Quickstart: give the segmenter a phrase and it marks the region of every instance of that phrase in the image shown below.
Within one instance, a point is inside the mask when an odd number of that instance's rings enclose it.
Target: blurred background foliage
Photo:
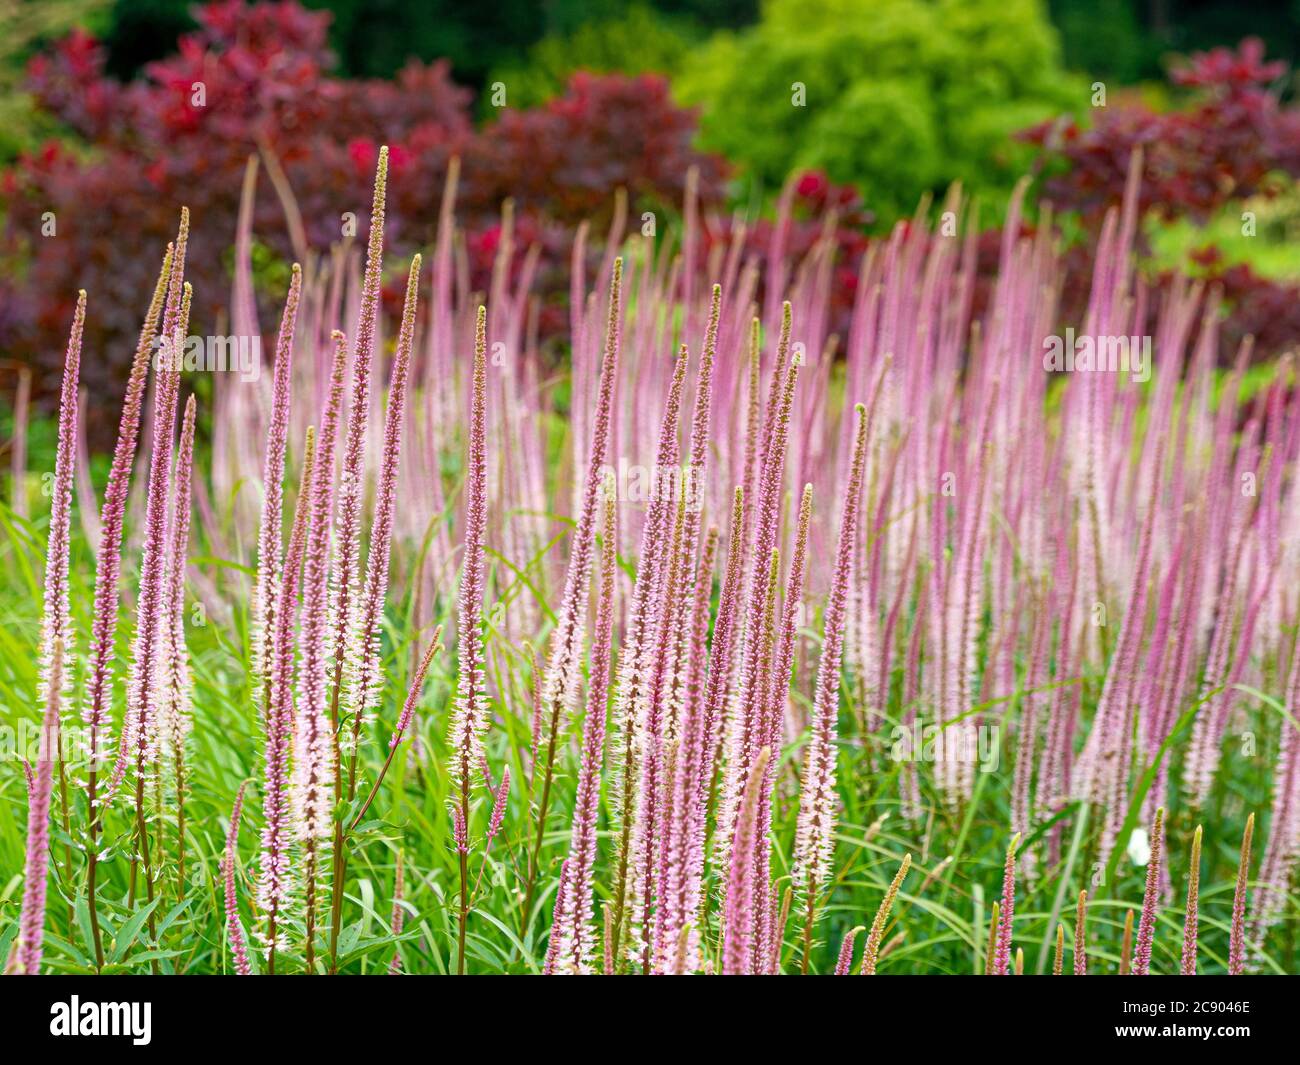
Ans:
[[[427,60],[446,56],[463,84],[481,88],[492,71],[516,67],[521,53],[546,40],[554,50],[560,42],[608,23],[620,24],[629,6],[624,0],[499,0],[488,8],[455,0],[308,0],[307,7],[329,10],[335,15],[330,37],[344,76],[389,77],[411,56]],[[1059,36],[1066,66],[1128,83],[1161,78],[1166,55],[1233,43],[1246,33],[1262,38],[1270,54],[1294,63],[1300,56],[1300,4],[1295,0],[1250,0],[1246,23],[1241,3],[1230,0],[1048,0],[1047,13]],[[179,34],[193,29],[192,0],[106,0],[96,5],[80,0],[40,0],[39,8],[110,7],[106,27],[112,58],[109,69],[118,77],[129,77],[149,61],[168,55]],[[759,0],[644,0],[640,6],[665,27],[691,27],[700,32],[750,27],[759,20]],[[844,5],[868,12],[879,5],[874,1]],[[631,55],[624,59],[648,70],[640,56]],[[5,0],[12,8],[22,0]],[[646,41],[651,51],[658,41]]]
[[[568,319],[564,275],[576,225],[586,218],[602,233],[620,187],[634,212],[652,210],[672,220],[694,168],[708,246],[730,239],[730,208],[748,210],[747,250],[762,256],[781,201],[787,204],[794,252],[812,247],[828,208],[835,212],[841,290],[851,296],[862,251],[956,181],[979,203],[980,255],[993,263],[1009,193],[1020,175],[1035,177],[1032,201],[1051,199],[1062,236],[1078,244],[1079,273],[1063,297],[1067,314],[1086,287],[1087,244],[1101,213],[1118,201],[1133,148],[1146,150],[1144,252],[1154,284],[1175,267],[1220,283],[1228,302],[1228,339],[1252,332],[1261,358],[1300,344],[1300,110],[1293,105],[1300,0],[1097,0],[501,0],[490,8],[450,0],[218,0],[0,0],[0,356],[38,367],[37,396],[48,396],[76,288],[92,290],[102,372],[115,376],[132,350],[137,305],[154,267],[135,252],[166,243],[181,199],[194,209],[198,323],[217,315],[229,297],[229,261],[244,165],[254,155],[262,166],[253,221],[260,278],[269,296],[291,259],[329,252],[342,212],[358,210],[378,142],[393,146],[390,240],[395,255],[428,246],[451,158],[461,160],[456,207],[472,282],[485,283],[506,224],[518,249],[537,248],[540,334],[562,336]],[[47,211],[59,219],[59,241],[41,239]],[[285,186],[296,203],[298,228],[286,224]],[[207,85],[203,107],[191,105],[191,85]]]
[[[875,214],[888,221],[910,213],[922,195],[961,179],[975,194],[1001,200],[1028,165],[1029,151],[1016,151],[1009,135],[1048,117],[1077,107],[1086,97],[1082,80],[1065,74],[1056,37],[1037,0],[824,0],[769,0],[757,25],[739,32],[719,34],[689,57],[677,85],[681,98],[702,108],[702,143],[743,164],[752,178],[778,188],[792,167],[824,170],[833,182],[855,182]],[[798,85],[807,96],[802,107],[790,104]]]
[[[24,85],[26,63],[41,48],[78,26],[102,36],[109,32],[112,22],[112,0],[44,0],[38,3],[27,0],[0,0],[0,160],[11,160],[21,151],[58,132],[57,124],[41,111]]]

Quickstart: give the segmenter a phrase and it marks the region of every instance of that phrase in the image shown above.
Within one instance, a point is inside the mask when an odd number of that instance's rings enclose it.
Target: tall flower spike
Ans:
[[[1087,897],[1087,890],[1080,890],[1078,898],[1076,913],[1074,945],[1074,975],[1087,975],[1086,933]]]
[[[156,555],[162,546],[163,529],[149,526],[149,509],[155,491],[161,492],[160,511],[165,526],[166,498],[165,476],[156,483],[155,474],[160,466],[164,474],[169,470],[171,459],[171,438],[176,398],[171,386],[179,387],[179,374],[176,367],[184,337],[188,329],[190,286],[183,281],[189,231],[189,208],[182,208],[177,238],[169,250],[169,259],[164,262],[166,289],[155,379],[149,486],[146,491],[145,556],[142,560],[141,583],[142,597],[146,586],[145,576],[149,566],[157,564]],[[94,651],[95,676],[99,674],[98,662],[105,662],[101,712],[106,717],[111,694],[108,683],[108,668],[115,653],[114,638],[116,623],[116,583],[121,561],[117,559],[105,578],[111,577],[112,588],[104,585],[105,597],[99,598],[99,578],[97,574],[95,640],[102,638]],[[123,779],[133,752],[139,708],[132,702],[137,664],[133,655],[128,690],[128,702],[115,763],[100,801],[103,805],[111,801]],[[120,511],[115,509],[115,524],[106,523],[101,536],[101,551],[115,530],[119,539],[126,506],[129,474],[134,446],[133,441],[129,449],[119,448],[114,459],[114,470],[122,469],[122,480],[108,484],[120,497]],[[160,427],[166,412],[167,434],[164,448],[160,449]],[[151,553],[151,533],[157,532],[156,551]],[[137,603],[137,615],[142,626],[147,622]],[[92,925],[98,926],[92,903]],[[137,357],[145,341],[142,331]],[[92,819],[91,830],[93,835],[97,821]],[[105,508],[112,500],[106,493]],[[95,697],[92,691],[92,713]],[[147,366],[140,371],[147,375]],[[124,408],[123,421],[128,418]]]
[[[763,775],[770,755],[769,748],[763,748],[756,758],[744,792],[735,832],[724,916],[723,971],[724,975],[749,975],[752,971],[754,914],[751,869],[754,857],[758,799]]]
[[[817,676],[811,731],[804,768],[795,849],[796,881],[812,896],[829,876],[832,856],[836,773],[836,738],[844,629],[858,507],[864,475],[868,422],[865,405],[855,406],[857,424],[840,527],[832,585],[824,617],[824,635]]]
[[[302,284],[302,267],[294,263],[277,339],[272,391],[272,407],[263,466],[263,498],[258,539],[258,569],[253,601],[253,643],[255,675],[264,685],[271,669],[269,642],[282,560],[283,485],[287,452],[293,369],[293,344]]]
[[[664,844],[662,815],[667,814],[665,789],[672,776],[672,754],[666,733],[666,692],[670,669],[670,653],[674,643],[671,632],[671,613],[684,579],[681,547],[686,524],[685,496],[677,498],[673,535],[668,546],[667,569],[657,594],[660,599],[654,633],[655,653],[644,712],[640,720],[638,751],[640,765],[639,800],[633,838],[633,851],[635,855],[636,899],[634,919],[641,931],[640,962],[647,976],[651,971],[654,961],[654,937],[655,911],[658,898],[658,856]]]
[[[626,628],[620,649],[614,715],[620,734],[616,744],[618,771],[616,810],[619,821],[618,860],[613,888],[614,898],[610,914],[610,953],[617,962],[623,958],[627,920],[640,853],[638,847],[644,836],[634,831],[643,804],[638,802],[638,757],[642,748],[640,731],[649,697],[659,630],[663,563],[668,558],[673,534],[670,502],[661,491],[650,497],[642,529],[636,574]],[[664,470],[676,464],[681,393],[686,369],[686,348],[680,347],[662,414],[655,469]]]
[[[791,305],[785,303],[783,318],[761,449],[756,500],[757,522],[754,541],[754,562],[747,607],[750,617],[761,614],[768,583],[764,562],[777,545],[781,488],[785,464],[791,414],[802,358],[796,354],[786,369],[791,323]],[[719,837],[724,853],[729,843],[741,795],[746,785],[751,761],[761,744],[748,721],[755,712],[760,713],[767,700],[769,675],[760,668],[759,657],[767,649],[761,640],[745,639],[739,691],[740,705],[745,708],[744,741],[738,758],[729,760],[724,785],[722,822]]]
[[[861,971],[861,975],[875,975],[881,943],[886,923],[898,892],[910,868],[911,858],[910,853],[905,856],[882,901],[871,927],[865,947]]]
[[[1053,966],[1053,974],[1058,976],[1063,974],[1063,964],[1065,933],[1064,925],[1058,923]]]
[[[89,682],[82,714],[84,724],[89,728],[92,773],[99,768],[101,746],[107,738],[111,682],[118,614],[123,529],[132,468],[135,459],[145,386],[173,258],[173,245],[169,245],[138,340],[121,412],[117,441],[101,507],[101,536],[97,550],[93,616],[90,647]],[[94,795],[88,792],[92,805],[97,801]]]
[[[71,634],[69,575],[72,489],[75,462],[80,360],[87,293],[79,292],[65,358],[62,383],[57,446],[47,544],[41,641],[40,680],[45,711],[42,741],[45,746],[29,796],[25,876],[18,955],[22,973],[37,975],[42,954],[49,842],[48,823],[54,761],[58,756],[56,738],[59,732]]]
[[[271,636],[270,704],[265,719],[266,738],[263,845],[259,883],[259,908],[267,921],[264,941],[268,957],[267,974],[274,974],[276,953],[283,941],[282,919],[290,891],[289,857],[290,839],[288,773],[293,719],[294,621],[305,541],[315,455],[315,430],[308,428],[302,470],[288,547],[285,553],[282,577],[278,583],[278,600],[274,608]]]
[[[304,558],[303,597],[300,621],[302,655],[298,673],[299,695],[296,718],[294,784],[291,796],[295,827],[301,839],[325,838],[329,833],[332,819],[334,768],[331,752],[331,730],[327,712],[328,660],[328,589],[330,546],[333,516],[335,452],[347,357],[345,335],[337,330],[331,335],[335,345],[329,389],[322,414],[313,482],[310,489],[308,535]]]
[[[850,975],[852,964],[854,943],[858,934],[864,930],[864,926],[855,926],[843,938],[833,975]]]
[[[1000,910],[1001,915],[994,968],[994,975],[1007,975],[1009,970],[1014,914],[1016,852],[1021,836],[1017,834],[1012,839],[1006,853],[1003,887]]]
[[[403,904],[404,884],[404,868],[403,853],[399,850],[396,857],[395,880],[391,916],[391,931],[394,938],[399,937],[403,930],[405,911]],[[388,974],[398,976],[401,972],[401,954],[395,951],[394,955],[389,965]]]
[[[303,578],[303,598],[300,617],[301,658],[298,676],[299,694],[294,729],[295,766],[290,798],[295,833],[306,843],[305,879],[306,893],[306,952],[309,972],[314,961],[318,860],[317,841],[330,835],[338,767],[333,756],[337,736],[327,712],[329,677],[329,565],[333,524],[335,456],[347,358],[346,337],[340,330],[332,331],[334,349],[329,388],[325,399],[312,482],[303,486],[308,495],[308,513]],[[342,876],[341,855],[335,874]]]
[[[410,726],[423,691],[427,671],[433,659],[442,648],[443,625],[438,625],[435,629],[431,642],[415,670],[397,726],[389,742],[388,754],[366,799],[352,820],[351,829],[355,830],[377,795],[392,762],[399,743]],[[488,780],[488,773],[484,765],[484,777]],[[508,782],[508,770],[504,779]]]
[[[378,628],[387,592],[407,387],[418,300],[418,289],[422,258],[417,253],[410,264],[405,300],[393,368],[384,429],[384,444],[378,482],[361,611],[349,650],[353,657],[349,668],[352,750],[349,774],[349,794],[353,790],[358,744],[363,721],[375,704],[378,663]]]
[[[224,897],[227,931],[236,970],[239,975],[251,975],[251,968],[242,926],[239,919],[236,886],[235,869],[238,835],[246,783],[240,785],[232,810],[229,829],[227,836],[223,866],[224,882]]]
[[[565,893],[567,907],[562,909],[558,894],[550,937],[558,940],[555,959],[558,971],[592,972],[596,942],[592,896],[594,867],[597,851],[597,824],[609,693],[617,564],[617,485],[613,471],[607,471],[601,531],[598,604],[592,649],[589,698],[583,726],[582,753],[567,864],[572,871]]]
[[[542,787],[536,815],[536,830],[529,854],[523,901],[523,921],[529,920],[552,790],[554,764],[561,721],[574,710],[579,688],[581,651],[584,641],[596,516],[597,495],[607,452],[618,364],[621,311],[622,258],[615,258],[612,269],[606,335],[588,463],[560,613],[553,633],[540,702],[535,703],[532,736],[535,764],[540,760]]]
[[[156,714],[166,560],[166,525],[175,418],[180,380],[181,357],[188,324],[192,287],[181,280],[188,232],[188,213],[184,211],[172,266],[164,322],[164,333],[154,391],[153,434],[145,512],[145,527],[138,598],[136,612],[139,620],[134,642],[127,693],[127,710],[117,759],[104,801],[108,801],[117,789],[132,761],[137,769],[137,808],[143,804],[143,767],[152,763],[156,755],[153,721]]]
[[[421,695],[426,674],[432,659],[441,648],[443,627],[439,625],[435,630],[432,640],[415,673],[396,728],[390,740],[390,747],[396,747],[410,726]]]
[[[1156,810],[1151,836],[1151,853],[1147,868],[1146,886],[1141,916],[1138,927],[1133,971],[1134,975],[1149,975],[1160,883],[1163,848],[1164,813],[1163,807]]]
[[[614,391],[618,370],[623,261],[621,257],[614,260],[610,286],[606,335],[591,442],[580,511],[575,531],[560,613],[552,638],[543,691],[541,735],[549,743],[562,716],[572,711],[577,698],[580,676],[580,663],[596,526],[596,505],[601,482],[601,470],[606,467]]]
[[[185,585],[191,516],[196,398],[192,393],[188,398],[183,419],[174,479],[171,530],[163,611],[163,657],[161,675],[163,686],[157,722],[160,752],[170,754],[176,792],[176,804],[179,878],[184,881],[185,819],[184,815],[185,777],[184,745],[191,728],[190,708],[191,680],[185,636]]]
[[[486,519],[486,309],[480,305],[478,310],[474,359],[467,482],[463,569],[459,593],[459,665],[456,707],[452,717],[449,741],[453,754],[451,772],[467,806],[473,768],[478,762],[482,731],[485,726],[482,615],[484,584],[483,550]]]
[[[699,933],[697,919],[701,900],[707,813],[707,791],[701,788],[701,773],[706,761],[705,717],[703,699],[710,603],[719,535],[716,527],[709,527],[692,580],[689,618],[683,628],[685,666],[672,779],[664,786],[668,807],[660,865],[660,898],[664,900],[657,913],[656,944],[662,969],[678,974],[698,969]]]
[[[370,392],[381,284],[388,149],[380,147],[374,187],[367,257],[355,345],[348,417],[339,492],[338,560],[333,575],[334,585],[331,606],[333,680],[331,709],[336,738],[338,733],[338,711],[343,685],[343,670],[352,634],[360,580],[363,499],[365,484],[365,450],[369,428]],[[342,839],[336,829],[335,854],[341,853]],[[341,889],[336,873],[336,898]]]
[[[1244,831],[1235,890],[1232,915],[1229,958],[1229,975],[1240,975],[1244,973],[1245,963],[1245,913],[1247,886],[1251,856],[1251,848],[1254,826],[1254,813],[1248,816]]]
[[[58,756],[60,711],[63,676],[64,649],[61,642],[57,642],[51,650],[51,668],[47,676],[45,704],[39,756],[33,785],[29,794],[23,893],[19,924],[19,937],[17,955],[20,973],[38,975],[43,949],[49,850],[49,816],[55,760]]]
[[[1198,934],[1198,901],[1199,873],[1202,839],[1202,827],[1198,825],[1195,831],[1192,844],[1185,914],[1183,950],[1180,969],[1180,975],[1196,975],[1196,961]]]
[[[746,504],[742,486],[735,486],[728,539],[728,561],[720,593],[718,609],[710,652],[704,700],[706,760],[701,779],[702,798],[706,798],[713,785],[727,705],[731,687],[736,645],[739,637],[739,604],[744,576],[744,535]]]
[[[707,599],[712,589],[712,556],[706,544],[707,569],[698,564],[701,522],[707,476],[714,368],[721,309],[721,286],[714,284],[699,369],[689,447],[689,464],[680,469],[679,491],[685,503],[679,556],[680,576],[676,594],[664,603],[664,649],[669,657],[662,729],[663,739],[674,747],[673,764],[661,790],[665,821],[661,823],[657,879],[658,900],[652,942],[658,971],[674,971],[678,961],[695,965],[698,931],[685,929],[698,892],[687,869],[687,849],[680,826],[684,827],[693,819],[698,768],[702,760],[699,738],[703,719],[698,700],[704,669],[704,638],[707,626]],[[695,836],[694,828],[685,828],[685,835]]]
[[[457,792],[454,798],[453,819],[460,866],[460,896],[457,965],[458,975],[465,972],[465,937],[469,906],[468,828],[473,770],[483,759],[482,735],[487,723],[483,643],[484,545],[486,516],[486,308],[480,305],[477,312],[471,407],[469,450],[466,474],[467,494],[463,568],[460,585],[458,611],[459,647],[457,704],[450,723],[451,773]]]
[[[55,468],[52,488],[44,586],[44,608],[41,638],[41,676],[44,699],[48,706],[55,675],[63,682],[68,676],[67,661],[56,661],[56,651],[66,656],[71,650],[71,629],[69,588],[69,564],[72,494],[76,445],[80,360],[87,294],[82,289],[79,293],[66,352],[62,382]],[[57,693],[60,706],[64,695],[61,690]]]
[[[485,838],[485,848],[499,832],[504,820],[510,787],[510,768],[507,764],[502,771],[502,778],[497,789]]]

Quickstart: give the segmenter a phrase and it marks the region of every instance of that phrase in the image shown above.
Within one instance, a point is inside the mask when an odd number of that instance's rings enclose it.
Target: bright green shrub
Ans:
[[[702,105],[702,142],[744,165],[768,189],[778,186],[792,166],[822,168],[834,182],[852,182],[864,191],[868,206],[886,220],[909,212],[925,190],[941,191],[956,178],[989,201],[1002,198],[1025,167],[1029,153],[1010,142],[1009,134],[1060,111],[1077,110],[1088,101],[1080,83],[1061,68],[1058,42],[1038,0],[781,0],[767,0],[757,26],[737,34],[719,35],[689,57],[675,85],[684,102]],[[805,86],[805,106],[792,103],[796,82]]]

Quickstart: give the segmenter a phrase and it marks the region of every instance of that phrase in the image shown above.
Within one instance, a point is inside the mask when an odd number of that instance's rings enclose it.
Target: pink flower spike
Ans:
[[[1191,854],[1187,895],[1185,911],[1184,939],[1180,970],[1180,975],[1196,975],[1196,959],[1198,935],[1198,901],[1199,873],[1202,839],[1202,827],[1198,825],[1194,833]]]
[[[396,728],[390,740],[390,749],[400,743],[411,723],[422,692],[427,671],[432,661],[442,646],[443,626],[439,625],[435,629],[431,642],[414,675]]]
[[[289,764],[293,722],[294,625],[306,532],[315,455],[315,431],[308,428],[300,483],[290,536],[272,619],[269,689],[272,697],[263,723],[266,729],[263,844],[259,874],[259,908],[267,923],[263,940],[268,956],[267,974],[274,974],[276,952],[286,941],[281,921],[290,895],[290,869]]]
[[[457,699],[451,721],[449,741],[452,749],[451,773],[460,793],[458,818],[467,821],[468,797],[472,782],[472,767],[477,764],[481,751],[482,733],[487,724],[483,645],[484,545],[486,521],[486,309],[480,305],[477,316],[467,480],[464,555],[458,608],[459,652]]]
[[[734,837],[724,916],[723,971],[725,975],[749,975],[752,971],[754,940],[753,934],[756,916],[753,909],[753,882],[751,873],[754,857],[759,792],[770,755],[769,748],[763,748],[755,760],[743,795]]]
[[[127,713],[119,750],[105,802],[115,793],[129,765],[134,764],[137,776],[137,798],[141,797],[145,767],[155,762],[157,754],[155,718],[158,714],[160,663],[163,645],[167,547],[166,536],[169,484],[174,444],[175,417],[181,373],[178,367],[188,324],[192,293],[191,285],[180,281],[189,216],[183,212],[182,231],[177,242],[167,306],[162,352],[155,382],[152,448],[145,514],[145,534],[137,609],[139,621],[134,643],[127,694]]]
[[[196,415],[196,397],[191,394],[188,398],[183,418],[174,481],[171,533],[164,598],[162,639],[163,645],[162,676],[163,690],[156,722],[159,749],[171,754],[178,769],[177,789],[183,788],[183,753],[185,740],[191,730],[190,711],[191,680],[185,638],[185,584],[191,516],[193,459]]]
[[[87,295],[84,290],[79,293],[66,352],[62,382],[55,467],[51,495],[51,505],[46,555],[40,668],[43,697],[47,706],[52,694],[57,694],[61,706],[64,692],[53,693],[52,679],[57,674],[62,684],[68,677],[68,661],[56,659],[56,647],[65,655],[71,651],[71,631],[69,585],[69,565],[72,495],[75,458],[81,347]]]
[[[550,936],[554,949],[551,970],[563,957],[563,971],[591,972],[597,937],[593,919],[592,889],[597,847],[597,826],[609,693],[617,561],[617,500],[615,474],[607,471],[601,533],[599,594],[591,659],[590,686],[582,737],[582,754],[566,869],[574,869],[563,892],[558,892]]]
[[[585,635],[584,626],[591,575],[601,474],[606,465],[614,392],[618,371],[623,260],[619,257],[614,259],[610,289],[606,339],[599,381],[599,389],[580,510],[557,624],[553,632],[543,687],[543,695],[534,744],[540,749],[551,733],[573,709],[578,697],[581,651]]]
[[[404,887],[404,863],[402,851],[397,852],[393,901],[391,915],[391,932],[394,937],[399,937],[402,933],[404,924],[405,910],[403,903]],[[394,955],[389,965],[388,971],[389,975],[400,975],[402,971],[402,966],[400,953],[395,951]]]
[[[346,367],[346,338],[337,330],[331,335],[335,346],[330,382],[321,422],[313,482],[310,487],[308,529],[304,560],[303,595],[299,624],[302,653],[298,676],[299,691],[294,739],[295,761],[292,800],[295,827],[301,839],[326,838],[332,825],[334,766],[332,746],[332,726],[328,713],[328,626],[330,541],[333,519],[333,487],[337,431]]]
[[[1139,925],[1133,967],[1133,975],[1149,975],[1158,900],[1163,852],[1164,810],[1162,806],[1156,811],[1151,834],[1151,850],[1148,864],[1143,905]]]
[[[93,616],[90,647],[89,682],[82,712],[83,721],[91,731],[89,742],[92,767],[97,770],[101,759],[100,749],[107,737],[115,638],[117,630],[123,530],[132,469],[135,459],[145,387],[173,259],[174,244],[168,248],[140,334],[123,403],[116,446],[106,485],[100,520],[101,535],[97,550]]]
[[[497,791],[485,840],[485,847],[499,832],[503,822],[506,810],[506,803],[509,795],[510,777],[510,769],[508,765],[503,770],[501,782]]]
[[[994,975],[1009,975],[1014,915],[1015,889],[1015,873],[1016,853],[1021,837],[1017,833],[1012,839],[1007,849],[1004,872],[1003,890],[1001,898],[997,944],[993,971]]]
[[[255,677],[264,682],[271,669],[269,642],[282,560],[283,487],[287,452],[293,367],[293,346],[302,282],[302,268],[296,263],[292,266],[291,280],[283,311],[277,342],[273,375],[271,419],[265,446],[263,474],[263,499],[258,539],[258,569],[253,601],[253,632]]]
[[[808,895],[814,896],[830,875],[832,853],[836,778],[836,740],[843,641],[858,507],[864,476],[868,428],[867,408],[860,403],[855,407],[857,423],[846,494],[844,498],[832,586],[824,617],[824,637],[817,675],[811,733],[803,772],[795,849],[795,880]]]
[[[29,796],[23,893],[19,924],[17,955],[20,974],[38,975],[42,958],[49,854],[49,815],[55,761],[58,756],[60,704],[63,681],[62,670],[64,658],[63,644],[59,642],[52,647],[51,669],[47,677],[45,710],[35,779]]]
[[[864,930],[864,926],[856,926],[845,935],[842,942],[833,975],[849,975],[851,971],[854,945],[857,935]]]
[[[239,919],[236,889],[235,869],[238,835],[246,783],[242,783],[238,791],[232,810],[223,863],[224,883],[224,897],[228,936],[237,973],[241,975],[251,975],[251,968],[242,926]]]
[[[459,853],[468,854],[468,843],[465,822],[461,814],[460,808],[457,806],[452,808],[453,830],[453,840]]]
[[[342,687],[341,671],[353,639],[360,581],[363,501],[365,489],[365,454],[370,414],[370,392],[380,299],[388,154],[387,145],[379,149],[373,195],[368,247],[352,371],[352,381],[339,491],[338,559],[333,573],[334,591],[331,603],[332,638],[330,652],[334,665],[336,682]]]
[[[348,678],[353,755],[354,760],[362,726],[375,704],[378,666],[378,631],[388,587],[392,540],[407,391],[422,258],[418,253],[413,258],[409,269],[405,301],[393,368],[384,428],[384,441],[370,542],[361,612],[348,647]]]

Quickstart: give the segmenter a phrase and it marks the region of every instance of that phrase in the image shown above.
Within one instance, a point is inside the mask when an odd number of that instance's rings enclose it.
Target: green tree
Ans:
[[[676,85],[683,101],[702,105],[702,142],[746,166],[751,177],[771,190],[794,168],[823,168],[834,182],[852,182],[863,190],[869,207],[886,221],[910,212],[923,192],[941,190],[958,178],[972,191],[996,203],[1025,168],[1030,154],[1010,139],[1010,134],[1053,114],[1087,106],[1083,83],[1066,76],[1060,61],[1058,41],[1039,0],[877,0],[868,6],[853,0],[767,0],[758,25],[736,34],[721,34],[689,58]]]

